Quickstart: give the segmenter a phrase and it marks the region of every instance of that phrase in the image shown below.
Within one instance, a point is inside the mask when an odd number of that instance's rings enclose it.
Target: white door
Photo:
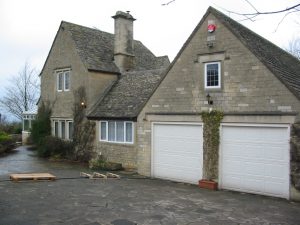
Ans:
[[[220,184],[221,188],[241,191],[246,192],[286,198],[289,198],[289,126],[268,125],[258,125],[252,126],[232,125],[232,126],[223,124],[221,130],[220,174]]]
[[[202,178],[203,144],[202,138],[203,140],[202,126],[198,124],[155,123],[153,124],[152,137],[153,138],[152,145],[152,176],[154,177],[196,184]]]

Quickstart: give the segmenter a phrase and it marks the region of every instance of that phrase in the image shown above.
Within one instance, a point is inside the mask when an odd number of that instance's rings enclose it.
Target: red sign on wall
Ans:
[[[216,29],[216,25],[214,24],[209,24],[207,28],[209,33],[213,33]]]

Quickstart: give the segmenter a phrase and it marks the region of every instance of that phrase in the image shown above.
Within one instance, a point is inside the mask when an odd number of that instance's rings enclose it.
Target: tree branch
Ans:
[[[176,1],[174,0],[172,0],[166,3],[163,3],[162,6],[166,6]]]
[[[246,2],[247,2],[257,11],[253,13],[239,13],[234,11],[226,10],[227,12],[237,15],[244,16],[248,16],[261,15],[276,14],[286,12],[291,10],[296,9],[296,11],[292,11],[295,12],[300,10],[295,8],[300,7],[300,4],[299,4],[289,7],[288,8],[276,11],[261,12],[257,10],[246,0]]]

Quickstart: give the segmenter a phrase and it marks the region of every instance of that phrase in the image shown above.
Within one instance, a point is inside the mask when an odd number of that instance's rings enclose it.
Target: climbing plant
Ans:
[[[73,114],[74,124],[73,139],[73,143],[75,147],[74,158],[76,160],[84,161],[88,161],[92,158],[93,150],[93,143],[95,136],[95,122],[86,119],[86,93],[85,88],[81,86],[74,91],[74,99]]]
[[[209,112],[203,112],[201,113],[203,124],[204,122],[203,135],[203,178],[208,180],[212,180],[217,179],[218,175],[218,162],[219,156],[218,152],[219,150],[220,136],[219,127],[224,115],[222,111],[213,110]]]

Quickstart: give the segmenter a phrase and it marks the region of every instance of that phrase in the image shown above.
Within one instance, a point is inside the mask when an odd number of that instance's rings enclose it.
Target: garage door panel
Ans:
[[[197,148],[199,148],[200,143],[201,145],[200,141],[179,141],[170,139],[170,140],[159,138],[154,139],[156,140],[157,144],[155,144],[155,147],[160,149],[159,153],[165,153],[163,152],[170,153],[175,153],[183,155],[194,153],[194,149]],[[170,147],[170,143],[171,141],[172,145],[177,146],[175,147]],[[189,146],[189,147],[186,146],[188,142]],[[200,155],[200,150],[198,154]]]
[[[289,192],[289,154],[288,127],[259,127],[237,126],[222,126],[221,143],[222,143],[221,152],[221,166],[220,170],[221,180],[221,187],[226,189],[239,190],[247,192],[256,193],[282,197],[287,197]]]
[[[235,128],[238,128],[233,126],[229,127],[229,126],[225,128],[227,130],[226,134],[223,134],[223,138],[229,141],[232,140],[236,140],[242,132],[243,133],[247,133],[247,137],[246,135],[243,140],[244,141],[258,142],[262,141],[263,142],[272,142],[274,141],[279,142],[286,141],[288,128],[286,127],[259,127],[259,130],[257,129],[258,127],[256,126],[250,127],[252,126],[248,126],[242,127],[240,125],[238,130]]]
[[[198,177],[199,175],[198,171],[195,171],[193,170],[188,173],[185,174],[185,176],[179,176],[173,172],[179,169],[177,167],[169,165],[159,166],[161,165],[155,165],[157,166],[157,170],[161,170],[160,171],[159,175],[156,175],[156,177],[170,180],[186,182],[192,183],[196,183],[194,181],[195,177]],[[189,169],[191,168],[180,168],[183,170]]]
[[[197,183],[202,177],[202,166],[203,150],[202,137],[203,139],[202,128],[200,125],[190,124],[174,124],[169,123],[165,124],[153,124],[153,138],[152,175],[155,177],[179,181],[183,181],[191,183]]]
[[[183,158],[179,156],[175,155],[158,155],[154,160],[156,162],[154,165],[164,164],[168,165],[169,164],[174,164],[176,167],[181,168],[179,167],[194,168],[200,166],[201,163],[199,159],[200,155],[199,157],[195,157],[191,156],[190,157],[186,156]]]
[[[279,162],[285,162],[289,159],[286,158],[288,157],[282,149],[284,149],[286,146],[286,144],[279,144],[275,146],[274,147],[270,146],[269,147],[265,149],[264,154],[265,152],[265,158],[267,158],[271,160],[277,160]]]
[[[286,175],[288,172],[288,170],[287,170],[285,165],[278,165],[270,164],[268,165],[269,164],[265,165],[265,176],[276,178],[285,179]]]

